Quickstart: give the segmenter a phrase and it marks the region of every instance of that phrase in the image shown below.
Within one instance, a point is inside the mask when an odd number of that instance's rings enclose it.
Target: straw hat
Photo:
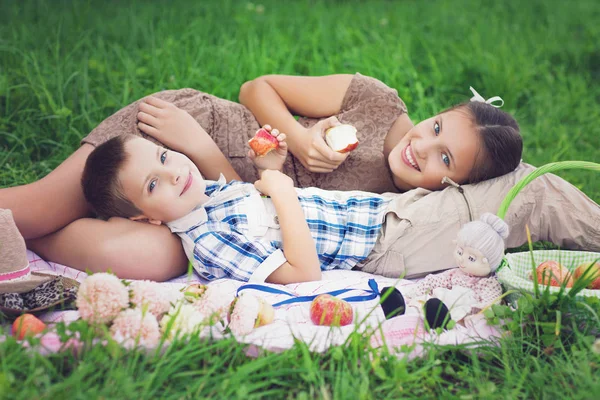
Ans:
[[[0,313],[13,317],[26,312],[31,313],[46,311],[64,303],[68,303],[75,298],[77,288],[79,284],[76,280],[62,276],[33,272],[30,269],[26,253],[25,241],[17,229],[10,210],[0,209],[0,297],[8,296],[15,294],[23,299],[30,299],[39,296],[44,301],[33,308],[10,308],[0,303]],[[48,285],[43,285],[54,280],[56,281]],[[53,295],[45,291],[53,291]]]
[[[28,260],[26,254],[26,247],[25,242],[18,230],[13,219],[11,210],[0,209],[0,294],[9,293],[25,293],[52,279],[52,276],[40,274],[31,273]]]

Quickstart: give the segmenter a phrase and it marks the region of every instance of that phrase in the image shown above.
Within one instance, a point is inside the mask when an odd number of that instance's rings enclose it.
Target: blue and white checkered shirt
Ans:
[[[184,248],[196,271],[205,279],[229,278],[243,281],[264,282],[269,275],[287,261],[282,250],[282,239],[276,211],[270,198],[262,197],[253,184],[235,181],[228,183],[222,175],[219,181],[207,181],[206,193],[210,200],[182,218],[167,224],[171,230],[182,238]],[[317,188],[296,189],[312,236],[316,244],[321,270],[342,269],[351,269],[366,258],[376,243],[389,200],[380,195],[357,191],[351,192],[322,190]]]

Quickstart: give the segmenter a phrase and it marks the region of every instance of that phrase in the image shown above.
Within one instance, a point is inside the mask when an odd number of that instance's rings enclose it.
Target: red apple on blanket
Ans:
[[[556,261],[545,261],[539,265],[536,269],[537,281],[540,283],[552,286],[561,286],[566,280],[566,287],[572,287],[573,283],[573,279],[572,275],[569,270]]]
[[[19,340],[23,340],[25,336],[34,335],[41,333],[46,329],[46,325],[40,320],[32,314],[23,314],[17,318],[14,322],[12,326],[12,335]]]
[[[265,129],[261,128],[257,132],[253,138],[248,142],[251,148],[258,157],[262,157],[274,149],[278,148],[279,144],[277,138],[272,135]]]
[[[312,301],[310,309],[310,316],[313,323],[317,325],[332,326],[345,326],[351,324],[353,321],[353,310],[350,304],[343,300],[328,294],[323,294],[318,296]]]
[[[590,262],[580,264],[574,271],[574,276],[577,281],[590,267],[590,271],[586,274],[585,278],[594,278],[592,282],[587,286],[588,289],[592,289],[596,290],[600,289],[600,262],[595,262],[592,266]]]
[[[344,124],[326,130],[325,135],[325,141],[335,152],[345,153],[354,150],[359,144],[356,134],[357,130],[351,125]]]

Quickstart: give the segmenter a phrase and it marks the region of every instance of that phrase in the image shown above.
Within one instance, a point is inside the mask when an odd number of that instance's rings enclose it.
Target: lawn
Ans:
[[[287,1],[261,0],[261,4],[242,1],[18,1],[2,0],[0,10],[0,187],[24,184],[45,176],[78,147],[79,140],[110,114],[138,98],[159,90],[191,87],[235,101],[242,82],[270,73],[317,75],[360,72],[377,78],[397,89],[415,122],[470,97],[469,85],[486,97],[500,95],[505,99],[505,110],[515,115],[521,126],[525,145],[524,160],[538,166],[552,161],[581,160],[600,162],[600,24],[600,4],[596,1],[383,1]],[[367,349],[366,339],[356,336],[345,346],[322,355],[309,353],[303,344],[281,354],[265,354],[257,358],[246,358],[243,346],[227,341],[213,343],[196,341],[172,346],[165,354],[130,353],[111,346],[92,345],[78,360],[69,355],[30,356],[13,341],[0,344],[0,398],[288,398],[591,398],[600,391],[600,356],[592,351],[590,329],[599,334],[598,303],[590,304],[594,317],[572,322],[575,328],[548,347],[537,331],[525,327],[502,339],[500,346],[485,346],[476,352],[435,346],[425,358],[412,361]],[[570,171],[560,174],[600,203],[600,175],[587,171]],[[571,312],[564,303],[543,308],[538,303],[529,314],[531,320],[547,321],[558,311]]]

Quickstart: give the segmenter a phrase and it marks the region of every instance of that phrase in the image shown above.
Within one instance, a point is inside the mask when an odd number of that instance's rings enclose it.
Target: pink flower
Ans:
[[[62,342],[60,337],[55,331],[51,331],[43,334],[40,338],[39,346],[33,346],[27,341],[22,342],[23,347],[34,349],[41,355],[45,356],[64,351],[71,351],[74,356],[78,355],[83,346],[83,343],[79,341],[78,337],[69,338],[66,342]]]
[[[137,344],[146,347],[154,347],[158,344],[160,337],[159,325],[155,316],[149,312],[143,313],[140,308],[124,310],[116,317],[110,329],[112,337],[126,347],[133,347]]]
[[[272,323],[274,316],[274,312],[273,307],[262,299],[248,294],[242,294],[234,300],[228,316],[230,329],[234,334],[241,336],[249,334],[254,328]]]
[[[175,289],[165,288],[165,285],[152,281],[135,281],[130,284],[131,295],[131,303],[136,307],[142,308],[147,305],[149,312],[158,318],[163,314],[169,311],[171,305],[184,295]]]
[[[129,294],[127,289],[117,277],[111,274],[105,273],[98,273],[90,276],[82,282],[78,290],[76,304],[82,319],[90,323],[109,323],[118,315],[120,311],[129,306]]]
[[[231,301],[228,296],[224,296],[218,286],[208,285],[206,289],[199,299],[193,302],[194,307],[204,315],[217,317],[219,319],[223,319],[227,311]]]
[[[72,351],[75,356],[81,349],[83,345],[77,338],[69,338],[66,342],[62,342],[59,335],[55,332],[48,332],[41,337],[40,342],[40,354],[45,355],[59,352],[68,350]]]

